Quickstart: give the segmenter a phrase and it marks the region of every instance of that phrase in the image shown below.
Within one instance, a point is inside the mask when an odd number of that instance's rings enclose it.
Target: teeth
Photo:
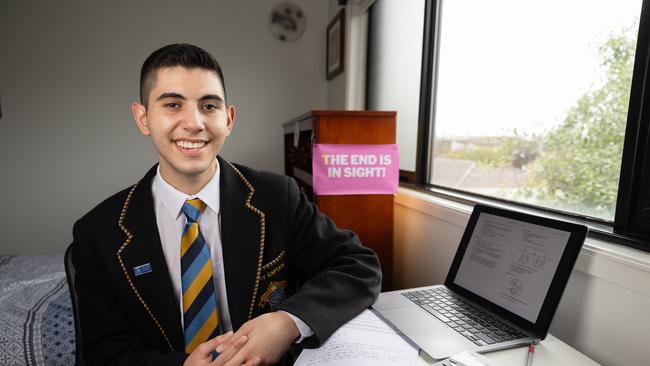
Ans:
[[[199,149],[205,146],[206,142],[198,142],[180,141],[176,141],[176,143],[179,147],[187,149]]]

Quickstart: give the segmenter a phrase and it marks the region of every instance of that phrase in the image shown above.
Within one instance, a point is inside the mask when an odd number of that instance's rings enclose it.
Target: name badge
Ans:
[[[137,276],[144,275],[144,274],[152,272],[152,268],[150,263],[146,263],[144,264],[139,266],[133,267],[133,269],[135,276]]]

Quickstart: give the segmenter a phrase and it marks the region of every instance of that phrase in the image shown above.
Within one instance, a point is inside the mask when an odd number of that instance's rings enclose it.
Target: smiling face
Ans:
[[[235,107],[226,105],[223,87],[215,72],[199,68],[185,68],[179,66],[159,69],[156,73],[155,83],[148,97],[148,107],[138,103],[132,103],[132,110],[140,132],[146,136],[150,136],[156,149],[160,166],[160,172],[165,181],[186,194],[195,194],[211,179],[215,172],[216,166],[215,158],[232,130],[235,116]]]

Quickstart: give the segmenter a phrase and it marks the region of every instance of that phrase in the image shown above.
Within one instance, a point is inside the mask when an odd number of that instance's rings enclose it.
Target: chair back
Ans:
[[[67,249],[64,256],[64,262],[66,275],[71,301],[73,313],[75,332],[75,350],[76,366],[85,366],[82,355],[82,341],[81,328],[78,313],[78,302],[75,284],[75,269],[72,260],[72,243]]]

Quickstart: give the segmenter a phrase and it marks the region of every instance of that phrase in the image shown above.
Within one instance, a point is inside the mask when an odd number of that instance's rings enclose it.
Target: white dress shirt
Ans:
[[[183,230],[187,220],[182,211],[182,207],[186,200],[196,198],[204,202],[206,206],[198,220],[201,232],[209,249],[213,267],[213,279],[218,300],[220,315],[220,321],[225,332],[232,330],[232,324],[227,299],[221,236],[220,203],[220,168],[217,160],[215,174],[199,193],[191,196],[179,191],[166,182],[161,176],[159,166],[155,176],[152,181],[152,189],[157,225],[164,254],[179,308],[181,323],[183,327],[183,307],[180,299],[182,298],[180,244]],[[292,314],[285,312],[296,324],[301,334],[300,338],[296,342],[312,335],[313,331],[306,323]]]

